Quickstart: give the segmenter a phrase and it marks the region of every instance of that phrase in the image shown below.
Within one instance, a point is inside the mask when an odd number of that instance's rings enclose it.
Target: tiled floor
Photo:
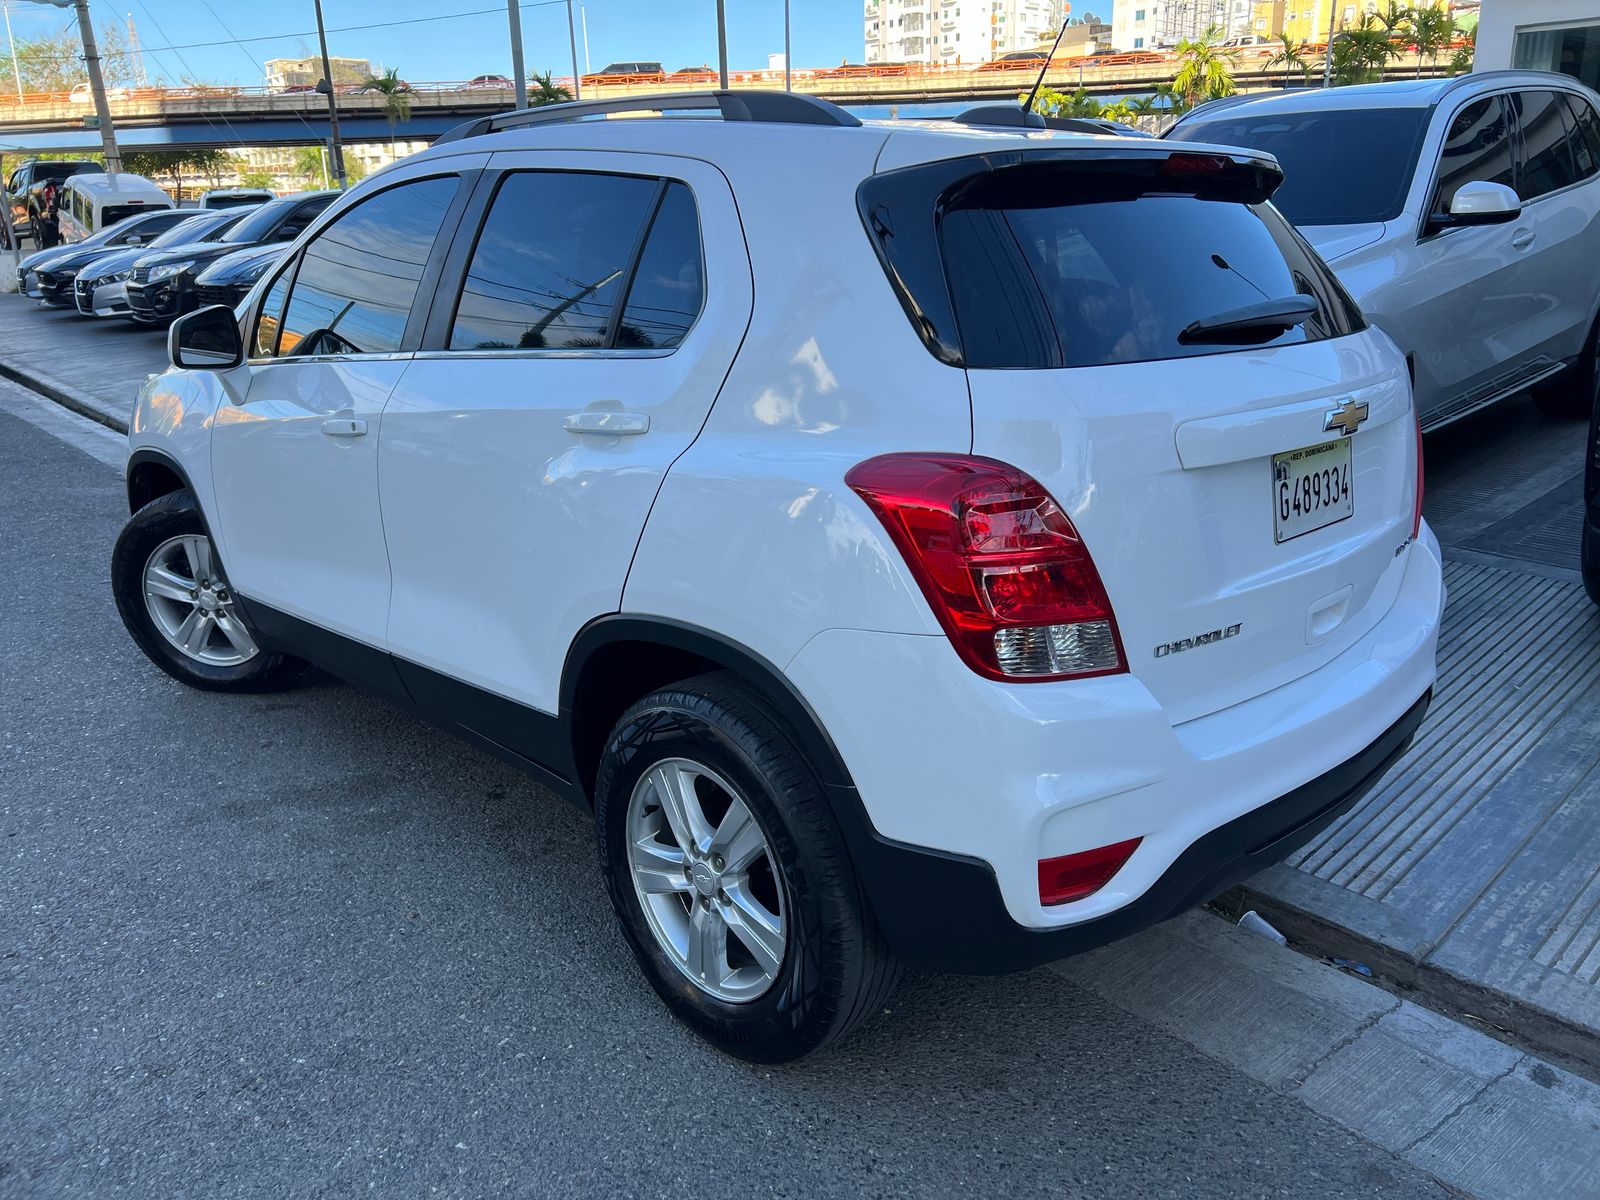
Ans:
[[[1576,571],[1581,495],[1582,422],[1552,422],[1524,400],[1429,438],[1429,518],[1445,547],[1450,598],[1440,648],[1440,677],[1434,705],[1408,757],[1359,806],[1287,862],[1252,881],[1249,889],[1313,943],[1341,953],[1359,949],[1404,982],[1442,988],[1448,998],[1538,1041],[1600,1065],[1600,613],[1583,592]]]

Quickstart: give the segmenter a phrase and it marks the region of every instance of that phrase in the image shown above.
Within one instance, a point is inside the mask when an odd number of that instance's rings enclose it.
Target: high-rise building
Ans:
[[[1125,52],[1172,47],[1180,40],[1197,38],[1213,25],[1225,30],[1225,35],[1249,32],[1250,6],[1233,0],[1118,0],[1113,13],[1113,42],[1117,50]],[[1231,28],[1237,13],[1239,29]]]
[[[865,64],[888,63],[983,63],[1010,52],[1036,49],[1042,40],[1052,39],[1061,22],[1061,0],[866,0],[864,12]]]

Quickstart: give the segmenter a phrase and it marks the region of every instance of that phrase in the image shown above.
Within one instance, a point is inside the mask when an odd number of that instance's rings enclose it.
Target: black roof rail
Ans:
[[[755,89],[740,92],[726,91],[690,92],[551,104],[485,117],[454,127],[435,140],[435,145],[495,132],[538,125],[578,121],[590,117],[627,113],[658,113],[715,110],[724,121],[735,121],[843,127],[859,127],[861,121],[840,107],[822,99],[802,94]]]

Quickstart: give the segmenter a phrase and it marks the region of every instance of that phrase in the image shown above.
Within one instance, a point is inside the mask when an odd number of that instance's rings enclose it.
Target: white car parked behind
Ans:
[[[1074,953],[1178,913],[1289,852],[1356,802],[1407,746],[1431,696],[1443,592],[1438,546],[1422,520],[1419,440],[1404,361],[1267,201],[1281,175],[1264,155],[1155,141],[942,123],[866,123],[808,97],[756,92],[588,102],[485,118],[364,182],[327,211],[239,307],[197,310],[172,327],[173,369],[144,386],[130,430],[129,521],[114,551],[113,588],[128,630],[157,666],[192,686],[235,692],[287,685],[309,659],[443,722],[593,810],[610,900],[643,970],[672,1011],[730,1053],[770,1061],[807,1054],[879,1010],[900,962],[956,971],[1011,971]],[[724,118],[593,120],[631,107]]]
[[[1203,105],[1168,131],[1167,139],[1249,147],[1274,154],[1287,176],[1273,201],[1335,270],[1370,320],[1390,335],[1408,357],[1424,429],[1439,426],[1531,386],[1553,414],[1586,414],[1600,365],[1600,97],[1567,75],[1540,72],[1485,72],[1446,80],[1408,81],[1238,97]]]

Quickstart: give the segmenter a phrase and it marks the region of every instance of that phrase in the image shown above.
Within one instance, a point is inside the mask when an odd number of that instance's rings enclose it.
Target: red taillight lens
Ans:
[[[1087,897],[1102,888],[1130,858],[1142,839],[1134,839],[1064,856],[1038,861],[1040,903],[1045,906],[1066,903]]]
[[[1422,521],[1425,485],[1425,471],[1423,438],[1420,426],[1420,415],[1413,413],[1416,417],[1415,435],[1416,445],[1416,476],[1412,539],[1418,538],[1420,532],[1420,526]]]
[[[1127,669],[1110,603],[1094,563],[1071,522],[1044,488],[1026,473],[995,460],[969,456],[911,453],[880,456],[852,467],[845,479],[882,521],[958,651],[972,668],[987,677],[1011,681],[1036,681],[1110,674]]]

